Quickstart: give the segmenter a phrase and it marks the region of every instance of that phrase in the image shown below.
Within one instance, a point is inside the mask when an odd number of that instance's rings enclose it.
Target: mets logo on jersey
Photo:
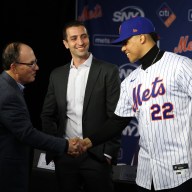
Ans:
[[[136,69],[139,65],[135,63],[134,64],[130,63],[125,63],[127,64],[122,64],[119,68],[119,75],[122,82],[132,71]]]
[[[132,95],[133,95],[133,104],[132,108],[135,113],[138,109],[140,105],[141,107],[143,102],[147,102],[154,98],[159,97],[165,95],[166,91],[165,85],[163,81],[163,78],[158,77],[157,76],[151,84],[151,87],[145,88],[147,89],[142,90],[142,83],[135,87],[134,87]],[[151,102],[150,111],[152,120],[162,120],[174,118],[173,110],[174,108],[173,104],[171,102],[165,101],[165,102],[160,104]]]

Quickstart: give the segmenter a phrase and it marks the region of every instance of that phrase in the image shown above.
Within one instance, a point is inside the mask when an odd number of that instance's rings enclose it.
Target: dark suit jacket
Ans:
[[[112,115],[116,107],[120,92],[120,81],[118,67],[115,65],[100,61],[93,58],[92,64],[90,70],[86,87],[84,100],[83,111],[82,123],[83,135],[84,138],[99,129],[102,129],[102,126],[107,119]],[[45,132],[53,135],[60,136],[65,135],[66,123],[66,116],[67,104],[66,100],[68,79],[70,67],[70,62],[68,64],[57,68],[52,72],[50,76],[50,80],[47,93],[45,99],[43,108],[41,116],[42,120],[42,127]],[[120,135],[116,136],[118,137],[106,143],[100,145],[89,150],[94,156],[100,160],[104,160],[104,152],[112,157],[114,165],[117,159],[118,152],[120,145]],[[47,163],[53,159],[53,156],[47,153]]]
[[[22,93],[18,85],[15,80],[10,77],[5,71],[0,76],[0,192],[28,192],[29,167],[30,147],[31,146],[44,150],[49,150],[58,154],[63,154],[65,149],[66,144],[66,140],[48,135],[35,129],[32,124],[30,119],[28,110]]]

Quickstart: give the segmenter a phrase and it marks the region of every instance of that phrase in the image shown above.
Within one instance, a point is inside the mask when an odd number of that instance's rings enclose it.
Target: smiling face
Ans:
[[[85,60],[88,58],[89,54],[88,50],[90,45],[89,38],[87,31],[84,26],[73,26],[66,29],[66,40],[63,40],[63,42],[66,48],[69,49],[73,58],[73,60]]]
[[[155,44],[155,43],[152,39],[149,34],[139,34],[141,35],[137,35],[133,36],[125,41],[124,42],[122,45],[121,51],[125,53],[131,63],[133,63],[137,61],[143,57]]]
[[[133,63],[137,61],[137,60],[141,58],[141,48],[140,35],[135,35],[137,36],[133,36],[125,41],[122,46],[121,51],[125,53],[127,56],[130,62]]]

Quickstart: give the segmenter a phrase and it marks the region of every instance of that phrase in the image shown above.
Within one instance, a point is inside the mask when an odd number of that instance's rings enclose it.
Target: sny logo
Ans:
[[[188,12],[188,21],[192,21],[192,9],[189,9]]]
[[[121,65],[119,68],[119,73],[121,81],[122,81],[134,70],[138,67],[138,64],[134,63],[135,64],[128,63]]]

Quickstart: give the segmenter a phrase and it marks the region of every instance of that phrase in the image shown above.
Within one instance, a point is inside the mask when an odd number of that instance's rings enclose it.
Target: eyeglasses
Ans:
[[[37,64],[37,59],[36,59],[30,63],[18,62],[17,60],[15,63],[28,66],[28,67],[35,68],[35,67]]]

